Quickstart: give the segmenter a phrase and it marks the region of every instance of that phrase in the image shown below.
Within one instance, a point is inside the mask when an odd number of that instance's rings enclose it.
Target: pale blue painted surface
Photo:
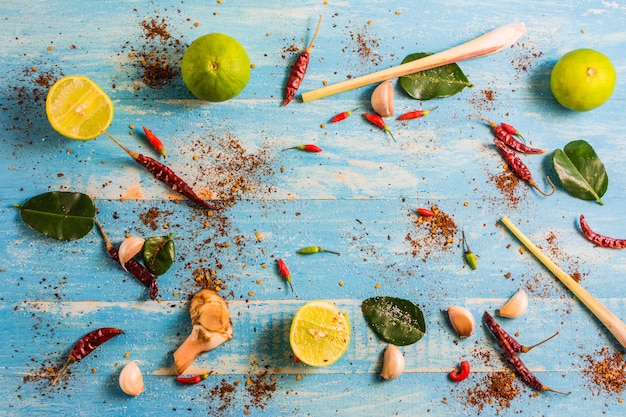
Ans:
[[[623,415],[619,395],[595,394],[583,374],[585,356],[603,347],[622,350],[597,321],[528,254],[520,254],[515,238],[495,224],[501,216],[509,216],[567,272],[581,272],[581,284],[619,316],[626,319],[625,289],[626,252],[595,248],[580,236],[576,219],[583,212],[597,230],[626,238],[624,217],[626,174],[623,120],[626,31],[626,6],[622,1],[532,2],[337,2],[222,2],[189,1],[179,2],[104,1],[71,3],[57,1],[3,2],[0,8],[2,42],[0,88],[0,223],[0,278],[3,290],[0,299],[0,387],[2,415],[152,415],[242,415],[248,405],[252,415],[476,415],[477,409],[463,405],[464,392],[489,372],[505,369],[490,338],[481,327],[471,339],[458,342],[441,311],[453,303],[468,306],[478,318],[484,310],[494,311],[519,287],[533,288],[528,314],[504,324],[527,344],[560,331],[558,339],[523,357],[546,385],[573,392],[569,397],[524,391],[505,409],[487,405],[481,415]],[[169,190],[155,181],[105,137],[83,143],[62,138],[50,129],[43,110],[45,90],[33,81],[37,73],[88,75],[110,93],[117,110],[110,132],[135,149],[151,154],[139,135],[128,136],[128,125],[149,126],[167,141],[169,165],[201,190],[212,185],[212,154],[200,153],[195,141],[211,145],[230,134],[251,154],[264,150],[267,173],[254,178],[254,189],[225,212],[229,234],[216,240],[232,244],[218,249],[203,241],[214,236],[215,228],[204,228],[205,216],[185,201],[175,205]],[[398,140],[395,144],[356,115],[335,126],[327,122],[335,113],[356,107],[366,110],[371,86],[304,105],[297,100],[285,108],[280,106],[285,79],[294,55],[284,51],[292,44],[302,48],[308,41],[320,13],[324,20],[302,91],[395,65],[409,52],[444,50],[506,23],[525,22],[529,32],[513,49],[461,65],[475,86],[452,98],[417,104],[397,90],[396,111],[439,106],[428,118],[404,124],[388,120]],[[111,238],[117,245],[126,232],[147,236],[167,232],[150,230],[138,217],[152,207],[171,214],[159,216],[177,236],[179,260],[160,280],[161,302],[147,301],[144,289],[109,260],[97,231],[69,244],[46,238],[25,227],[13,205],[45,191],[66,189],[92,194]],[[173,37],[187,43],[206,32],[219,31],[236,36],[246,48],[255,67],[245,92],[227,103],[204,105],[191,97],[179,77],[160,89],[132,88],[137,75],[128,45],[141,49],[145,42],[139,22],[156,17],[165,19]],[[577,138],[589,141],[604,161],[611,181],[603,206],[574,199],[561,189],[548,199],[524,186],[517,189],[522,201],[513,206],[488,178],[501,171],[501,160],[490,146],[491,131],[470,116],[477,114],[515,124],[535,145],[554,150]],[[201,386],[181,387],[168,375],[172,353],[189,330],[185,300],[195,292],[194,268],[217,269],[233,313],[235,339],[196,361],[197,367],[220,372]],[[288,345],[289,318],[304,301],[313,299],[331,299],[350,314],[354,335],[346,356],[329,368],[313,369],[292,362]],[[612,100],[593,112],[575,114],[558,107],[549,90],[549,71],[560,55],[580,47],[596,48],[610,56],[619,74]],[[404,349],[408,371],[390,384],[377,378],[383,347],[366,325],[359,310],[361,300],[376,295],[391,295],[413,299],[427,315],[427,337]],[[405,235],[417,235],[412,210],[437,203],[468,235],[474,252],[480,255],[478,272],[467,270],[457,241],[451,250],[413,256]],[[127,331],[77,364],[59,386],[51,389],[45,380],[23,381],[48,365],[59,366],[75,341],[87,331],[102,326],[118,326]],[[116,380],[128,351],[145,373],[147,392],[130,399],[119,390]],[[243,381],[267,367],[276,375],[276,391],[260,407],[252,405]],[[461,359],[470,359],[475,372],[463,385],[450,383],[445,374]],[[228,405],[210,396],[209,391],[222,379],[242,382]],[[292,271],[296,293],[289,292],[272,267],[276,256],[286,259]],[[542,173],[555,177],[547,156],[524,158],[543,187]],[[296,256],[294,251],[311,243],[341,251],[342,255]],[[324,147],[322,154],[283,153],[279,150],[310,141]],[[362,34],[373,46],[374,58],[360,58],[354,34]],[[119,200],[130,190],[140,188],[143,198]],[[493,354],[488,364],[476,358],[477,351]],[[495,92],[494,101],[483,101],[485,89]]]

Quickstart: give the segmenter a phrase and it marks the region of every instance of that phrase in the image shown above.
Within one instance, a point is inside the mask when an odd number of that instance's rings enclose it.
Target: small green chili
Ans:
[[[476,270],[477,268],[477,258],[475,254],[471,251],[466,239],[463,230],[462,234],[463,240],[465,247],[465,257],[468,264],[472,270]]]
[[[323,247],[315,246],[309,246],[301,249],[297,251],[298,254],[307,255],[314,254],[322,252],[326,252],[338,255],[342,255],[338,252],[332,251],[321,248]]]

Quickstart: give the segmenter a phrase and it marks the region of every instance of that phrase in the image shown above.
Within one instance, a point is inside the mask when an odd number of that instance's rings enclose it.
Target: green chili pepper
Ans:
[[[146,266],[154,275],[162,275],[170,268],[174,261],[175,255],[175,244],[172,233],[168,236],[156,236],[146,239],[142,250]]]
[[[465,246],[465,257],[468,264],[472,270],[476,270],[477,268],[477,258],[475,254],[471,251],[466,239],[465,238],[464,232],[463,230],[462,235]]]
[[[322,252],[326,252],[338,255],[342,255],[338,252],[336,252],[324,249],[322,247],[316,246],[309,246],[301,249],[296,252],[296,253],[304,255],[307,255],[314,254]]]

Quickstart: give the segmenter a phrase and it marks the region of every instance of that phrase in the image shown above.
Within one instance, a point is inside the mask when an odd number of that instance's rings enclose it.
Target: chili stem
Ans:
[[[301,94],[303,102],[312,101],[357,88],[425,70],[469,59],[483,56],[498,52],[513,45],[520,37],[526,33],[526,29],[524,23],[516,23],[503,26],[465,43],[441,52],[416,60],[380,71],[351,79],[314,90]]]
[[[500,222],[505,225],[535,257],[567,287],[605,326],[613,335],[622,346],[626,348],[626,325],[571,277],[559,267],[549,258],[533,243],[506,217],[503,217]]]

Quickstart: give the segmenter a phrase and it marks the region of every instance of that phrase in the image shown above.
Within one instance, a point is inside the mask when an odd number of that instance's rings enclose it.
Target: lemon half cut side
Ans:
[[[89,140],[97,137],[111,125],[114,113],[114,106],[109,96],[90,78],[80,75],[70,75],[57,80],[49,90],[46,100],[46,112],[48,119],[54,130],[66,137],[77,140]]]

